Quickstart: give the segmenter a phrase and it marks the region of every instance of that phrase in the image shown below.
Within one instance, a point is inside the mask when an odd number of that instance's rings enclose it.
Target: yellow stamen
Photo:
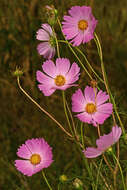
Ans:
[[[80,20],[78,23],[78,27],[79,29],[84,31],[85,30],[86,30],[88,26],[88,22],[85,20]]]
[[[41,158],[39,154],[33,154],[30,159],[30,162],[34,165],[36,165],[40,163],[41,162]]]
[[[66,81],[64,76],[60,75],[57,75],[55,79],[53,80],[55,80],[55,84],[58,86],[63,86],[64,85]]]
[[[95,111],[96,113],[96,105],[92,103],[88,103],[85,108],[86,112],[90,114],[94,113]]]

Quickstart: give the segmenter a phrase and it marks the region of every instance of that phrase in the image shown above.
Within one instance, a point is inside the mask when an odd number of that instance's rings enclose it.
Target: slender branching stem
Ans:
[[[43,112],[51,119],[60,127],[62,131],[68,135],[68,136],[72,138],[73,136],[68,132],[67,132],[63,126],[50,114],[43,108],[32,98],[31,97],[21,86],[20,81],[18,76],[17,78],[17,82],[20,89],[35,105]]]

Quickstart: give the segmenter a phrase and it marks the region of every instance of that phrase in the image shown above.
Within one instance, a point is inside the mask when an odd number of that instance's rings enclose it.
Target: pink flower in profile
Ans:
[[[25,175],[30,176],[31,176],[36,173],[40,171],[44,168],[46,168],[50,166],[53,161],[52,158],[52,149],[43,138],[35,138],[37,139],[32,139],[25,141],[25,144],[21,145],[18,150],[17,154],[19,157],[25,159],[23,160],[15,160],[15,165],[17,169],[18,170]]]
[[[95,126],[97,126],[97,124],[103,124],[106,119],[111,115],[112,111],[112,104],[110,103],[105,103],[109,98],[109,97],[106,93],[101,90],[98,93],[96,88],[91,88],[93,87],[86,86],[86,87],[84,91],[84,95],[81,90],[82,89],[78,89],[72,96],[72,111],[74,112],[78,112],[80,113],[76,115],[82,122],[86,122],[87,123],[92,124]]]
[[[96,25],[98,21],[96,20],[92,14],[91,7],[85,6],[74,6],[67,12],[69,12],[69,16],[64,16],[64,22],[62,22],[63,25],[62,30],[64,34],[65,35],[67,40],[71,40],[74,46],[78,46],[82,43],[86,43],[90,41],[90,40],[94,38],[94,35],[93,35]]]
[[[86,157],[89,158],[94,158],[100,155],[104,152],[115,143],[119,140],[120,137],[122,132],[121,128],[117,126],[114,126],[113,125],[112,130],[109,134],[105,135],[105,134],[98,139],[96,141],[97,148],[87,147],[86,150],[83,151]]]
[[[52,29],[49,24],[43,24],[41,25],[42,29],[39,29],[36,34],[36,38],[41,41],[43,42],[41,43],[37,46],[38,53],[41,55],[43,55],[44,58],[49,59],[53,58],[55,54],[55,37],[53,33]]]
[[[43,63],[42,68],[45,73],[45,75],[43,72],[39,71],[37,71],[36,76],[39,83],[38,88],[43,92],[45,96],[49,96],[55,92],[55,90],[59,89],[60,90],[65,90],[73,86],[77,86],[78,85],[74,84],[73,83],[78,80],[80,73],[79,74],[80,69],[76,63],[73,63],[70,67],[70,61],[66,58],[57,58],[56,61],[56,66],[53,61],[49,60]]]

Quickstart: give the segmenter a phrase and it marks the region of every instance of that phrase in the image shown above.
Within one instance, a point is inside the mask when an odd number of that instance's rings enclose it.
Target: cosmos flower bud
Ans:
[[[59,179],[62,183],[66,182],[68,180],[67,176],[63,174],[63,175],[60,176]]]
[[[78,178],[76,178],[73,183],[73,185],[74,185],[76,189],[78,189],[82,190],[83,186],[83,185],[82,181]]]
[[[57,19],[58,12],[53,5],[49,6],[47,4],[46,8],[48,19],[48,23],[52,26],[56,23]]]
[[[17,77],[19,77],[23,75],[23,71],[18,68],[15,69],[17,70],[13,72],[13,75]]]

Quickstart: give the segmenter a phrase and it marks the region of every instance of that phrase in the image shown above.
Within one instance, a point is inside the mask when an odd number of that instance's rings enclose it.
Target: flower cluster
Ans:
[[[51,60],[55,55],[56,37],[54,30],[48,23],[42,24],[41,29],[38,30],[36,34],[36,38],[42,42],[37,46],[38,53],[47,59],[42,65],[42,71],[38,70],[36,73],[36,78],[39,84],[38,85],[39,90],[46,96],[50,96],[57,90],[61,90],[63,91],[73,86],[76,87],[79,85],[74,83],[79,80],[80,73],[80,67],[74,62],[71,66],[69,59],[65,58],[56,58],[56,62]],[[99,128],[99,125],[103,124],[107,118],[109,118],[113,111],[113,105],[108,102],[109,96],[107,93],[101,90],[98,91],[96,87],[86,86],[83,93],[81,89],[77,89],[72,96],[72,112],[76,112],[76,117],[81,121],[92,125]],[[82,43],[86,43],[94,38],[94,31],[97,24],[97,21],[92,14],[91,7],[83,6],[73,6],[68,12],[70,16],[64,16],[64,20],[62,23],[62,31],[65,36],[66,40],[71,40],[70,42],[74,46],[78,46]],[[22,145],[18,148],[17,154],[21,159],[15,161],[15,165],[18,170],[25,175],[30,176],[40,171],[44,168],[47,168],[53,162],[52,157],[52,149],[43,138],[37,138],[28,140]],[[117,126],[113,126],[112,130],[109,134],[101,136],[96,141],[97,148],[88,147],[83,151],[84,155],[88,158],[94,158],[100,155],[105,151],[111,146],[118,141],[122,133],[121,128]],[[54,21],[52,25],[55,23]],[[47,8],[50,9],[50,7]]]

